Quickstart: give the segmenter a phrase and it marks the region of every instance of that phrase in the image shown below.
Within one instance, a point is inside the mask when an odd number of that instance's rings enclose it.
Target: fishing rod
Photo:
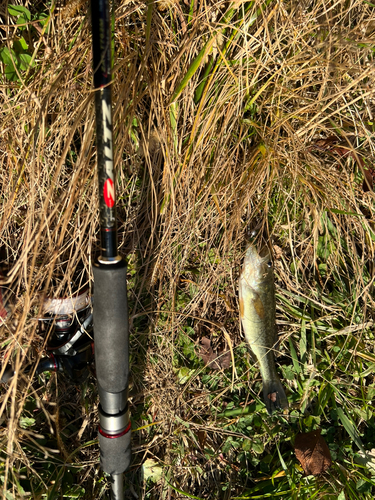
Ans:
[[[99,440],[101,465],[104,471],[111,475],[111,492],[112,500],[124,500],[123,474],[130,464],[131,455],[130,440],[131,436],[128,409],[128,378],[129,372],[127,291],[126,284],[127,270],[126,263],[117,252],[116,198],[113,141],[111,83],[111,28],[109,4],[108,0],[91,0],[93,64],[95,96],[97,165],[99,192],[99,208],[101,247],[99,257],[95,260],[93,268],[94,278],[94,293],[93,322],[95,341],[95,359],[97,382],[99,397]]]
[[[123,474],[129,466],[131,458],[131,426],[128,409],[128,377],[129,373],[127,288],[126,284],[127,270],[126,261],[119,255],[117,245],[116,204],[112,119],[111,76],[111,30],[109,5],[108,0],[91,0],[93,63],[95,98],[97,165],[99,191],[100,255],[93,263],[94,285],[93,314],[87,288],[69,298],[45,300],[43,306],[44,317],[39,319],[42,331],[50,336],[47,347],[48,357],[42,358],[35,366],[29,365],[24,368],[24,373],[37,375],[45,371],[62,372],[76,383],[86,378],[94,350],[96,375],[99,397],[99,434],[100,460],[103,471],[111,476],[111,500],[124,500]],[[16,373],[10,362],[0,369],[0,383],[7,383]],[[8,313],[0,288],[0,318],[4,321]],[[93,332],[95,342],[91,341]]]

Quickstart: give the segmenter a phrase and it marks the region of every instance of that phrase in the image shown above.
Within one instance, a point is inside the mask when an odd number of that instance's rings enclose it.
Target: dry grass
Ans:
[[[131,410],[137,426],[160,422],[134,434],[134,475],[145,458],[153,458],[166,467],[168,481],[176,488],[204,498],[227,498],[242,491],[237,468],[227,469],[233,457],[219,452],[224,439],[231,433],[214,416],[213,407],[223,399],[231,399],[232,377],[244,404],[256,396],[250,390],[254,373],[239,355],[242,375],[223,371],[211,389],[202,382],[203,367],[184,384],[179,380],[180,361],[186,357],[181,334],[196,342],[207,334],[223,346],[229,339],[235,351],[241,344],[237,310],[237,280],[248,228],[260,223],[279,251],[276,262],[279,289],[319,301],[334,271],[356,273],[356,299],[365,304],[364,321],[374,308],[370,285],[363,277],[364,264],[374,261],[373,192],[363,193],[361,168],[336,155],[308,149],[317,138],[336,135],[343,140],[354,135],[356,151],[370,167],[373,161],[375,11],[372,4],[357,0],[350,2],[317,1],[260,3],[196,2],[190,16],[187,2],[116,2],[114,107],[120,251],[130,257],[129,298],[131,308],[133,384]],[[70,6],[52,11],[49,32],[28,28],[35,50],[36,66],[14,83],[1,76],[0,172],[2,197],[0,231],[6,270],[2,282],[11,291],[12,317],[1,327],[2,359],[11,358],[21,367],[45,353],[36,322],[44,296],[51,293],[51,279],[63,276],[56,295],[68,286],[79,261],[91,279],[91,259],[98,247],[98,222],[95,168],[94,119],[89,21],[86,2],[70,2]],[[44,410],[42,433],[56,432],[56,408],[68,408],[67,382],[51,378],[47,386],[33,385],[20,374],[1,395],[2,441],[5,481],[10,493],[15,487],[14,477],[23,465],[32,472],[31,436],[21,431],[18,421],[32,393]],[[95,435],[95,410],[85,408],[75,394],[71,418],[77,418],[80,439],[64,440],[68,448],[63,459]],[[318,268],[318,248],[327,218],[337,231],[325,276]],[[82,466],[81,482],[91,492],[98,453],[96,446],[75,455]],[[3,4],[0,11],[2,43],[10,47],[19,33]],[[301,328],[281,302],[278,318],[290,336]],[[158,481],[146,498],[178,498],[174,488]],[[345,325],[355,320],[333,303],[322,305],[327,323],[341,314]],[[200,97],[196,95],[205,66],[213,63]],[[189,69],[206,43],[208,48],[196,73]],[[35,13],[44,9],[42,3],[24,2]],[[232,484],[227,492],[217,493],[224,482]],[[211,461],[202,450],[212,449]],[[95,403],[95,388],[89,396]]]

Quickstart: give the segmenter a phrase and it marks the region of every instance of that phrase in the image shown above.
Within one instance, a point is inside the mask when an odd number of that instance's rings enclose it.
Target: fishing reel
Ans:
[[[49,338],[46,349],[48,356],[44,362],[43,358],[39,363],[37,369],[40,373],[39,367],[43,362],[52,368],[53,363],[53,371],[64,373],[67,377],[76,383],[83,382],[89,374],[89,369],[94,356],[93,325],[92,305],[87,286],[82,292],[76,293],[73,297],[58,299],[46,299],[43,306],[44,316],[38,319],[40,332],[43,336],[47,334]]]
[[[43,303],[42,316],[38,318],[38,326],[40,335],[48,339],[46,348],[47,356],[40,359],[37,365],[33,364],[26,366],[23,372],[27,374],[33,371],[38,376],[41,372],[51,371],[62,373],[74,383],[81,383],[88,377],[94,357],[93,322],[92,301],[89,295],[89,289],[87,285],[83,289],[73,291],[71,297],[57,298],[46,298]],[[7,364],[0,382],[7,383],[15,373],[13,367]],[[7,312],[4,303],[0,301],[4,313],[2,319],[6,320]]]

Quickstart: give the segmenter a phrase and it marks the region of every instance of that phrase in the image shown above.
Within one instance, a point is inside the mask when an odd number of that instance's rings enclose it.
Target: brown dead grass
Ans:
[[[135,433],[135,465],[149,455],[172,467],[178,485],[193,494],[207,495],[228,474],[222,457],[209,463],[192,451],[201,445],[184,437],[180,421],[190,421],[201,432],[209,432],[207,446],[218,450],[224,431],[208,420],[210,401],[197,376],[185,385],[178,385],[173,363],[180,330],[189,317],[198,337],[211,332],[225,340],[223,331],[228,329],[233,347],[240,342],[237,314],[237,278],[248,228],[263,220],[266,233],[279,245],[284,255],[277,266],[285,287],[299,292],[310,285],[281,264],[298,258],[305,267],[314,266],[322,212],[334,209],[360,214],[366,209],[367,217],[331,214],[343,240],[363,248],[362,257],[353,251],[353,261],[360,266],[374,257],[374,244],[369,236],[373,221],[373,193],[363,194],[356,166],[325,153],[307,151],[312,140],[336,134],[355,136],[358,152],[370,167],[373,163],[374,75],[373,57],[375,14],[371,6],[356,0],[345,9],[343,3],[319,0],[315,2],[271,2],[250,26],[242,23],[197,105],[192,101],[199,81],[199,71],[193,75],[178,99],[176,128],[170,120],[170,98],[205,42],[222,27],[218,23],[229,6],[228,2],[198,2],[189,25],[186,20],[187,4],[167,2],[153,10],[150,34],[146,26],[147,3],[140,2],[116,2],[116,55],[113,99],[118,177],[118,199],[119,241],[121,253],[131,255],[135,284],[130,284],[131,323],[144,314],[144,332],[132,338],[133,357],[140,365],[134,369],[132,413],[137,414],[137,405],[143,404],[149,419],[161,422],[150,438],[149,430]],[[94,124],[90,38],[86,2],[72,2],[67,10],[55,9],[49,34],[31,33],[37,50],[36,69],[18,85],[2,78],[0,146],[1,198],[0,236],[6,270],[2,283],[11,290],[12,316],[1,328],[1,341],[11,340],[2,350],[2,360],[12,356],[20,367],[44,352],[35,321],[52,278],[62,274],[61,288],[54,291],[57,296],[69,282],[79,260],[91,279],[91,259],[98,246],[98,225],[95,167]],[[6,472],[22,460],[32,468],[32,460],[22,451],[18,420],[32,386],[19,375],[2,394],[0,411],[9,425],[2,439],[2,449],[7,451]],[[233,30],[234,19],[217,38],[211,57],[219,58]],[[10,45],[17,32],[2,10],[2,43]],[[205,478],[186,479],[197,459],[205,471]],[[247,22],[262,4],[258,1],[246,16]],[[238,17],[247,4],[235,1]],[[231,388],[231,374],[226,388],[217,394],[218,399]],[[185,448],[185,459],[175,450]],[[89,427],[96,423],[91,412]],[[255,102],[245,113],[250,98]]]

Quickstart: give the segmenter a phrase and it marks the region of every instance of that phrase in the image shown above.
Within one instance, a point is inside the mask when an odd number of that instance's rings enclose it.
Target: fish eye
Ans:
[[[267,264],[268,267],[271,268],[272,268],[272,263],[270,260]]]

